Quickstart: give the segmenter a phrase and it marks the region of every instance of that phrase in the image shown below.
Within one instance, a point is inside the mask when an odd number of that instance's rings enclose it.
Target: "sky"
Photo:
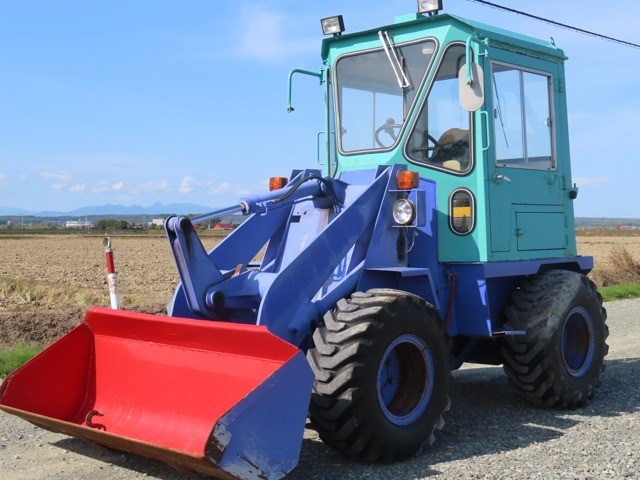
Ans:
[[[320,69],[321,18],[342,13],[347,31],[353,32],[391,23],[396,16],[417,11],[415,0],[232,1],[216,0],[0,0],[0,206],[37,211],[46,210],[68,211],[85,206],[108,204],[196,203],[214,208],[236,204],[240,197],[265,191],[270,176],[288,176],[293,169],[316,167],[316,137],[323,125],[323,92],[314,78],[297,77],[294,86],[294,113],[286,113],[287,74],[293,68]],[[640,171],[638,116],[640,109],[640,50],[614,44],[464,0],[444,0],[444,11],[543,39],[553,38],[569,57],[566,67],[573,179],[581,190],[575,205],[576,216],[603,217],[640,217],[637,175]],[[494,0],[499,4],[640,44],[640,2],[620,1]]]

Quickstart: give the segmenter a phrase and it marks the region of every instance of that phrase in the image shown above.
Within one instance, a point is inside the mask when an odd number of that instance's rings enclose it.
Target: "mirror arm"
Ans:
[[[484,48],[484,52],[480,53],[480,50],[477,55],[482,56],[488,57],[488,52],[486,48],[489,44],[489,39],[482,39],[478,37],[475,34],[468,37],[466,43],[466,84],[470,86],[473,82],[471,67],[471,54],[472,50],[471,43],[473,42],[477,43],[480,47]]]
[[[316,72],[311,71],[302,69],[294,69],[289,73],[288,80],[288,95],[287,112],[291,112],[295,110],[292,105],[292,83],[293,75],[297,73],[310,76],[317,77],[321,83],[319,83],[321,86],[324,80],[324,75],[323,70]]]

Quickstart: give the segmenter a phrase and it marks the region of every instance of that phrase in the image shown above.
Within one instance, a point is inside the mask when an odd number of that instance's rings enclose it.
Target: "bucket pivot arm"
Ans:
[[[177,267],[189,308],[197,317],[209,319],[217,318],[217,314],[214,300],[208,293],[213,286],[231,277],[239,266],[243,267],[252,259],[262,246],[280,230],[287,220],[290,207],[299,202],[312,199],[324,208],[332,207],[337,211],[344,202],[345,187],[339,180],[321,177],[317,170],[294,172],[291,181],[283,188],[261,195],[243,198],[238,205],[191,218],[184,216],[171,216],[165,220],[165,229]],[[193,226],[233,213],[239,213],[252,216],[245,222],[250,228],[239,227],[213,251],[207,254]]]

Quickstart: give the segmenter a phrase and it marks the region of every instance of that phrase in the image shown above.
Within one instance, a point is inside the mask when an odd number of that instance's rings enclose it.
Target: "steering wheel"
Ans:
[[[422,147],[416,147],[411,150],[412,153],[422,152],[424,153],[434,151],[438,151],[441,146],[435,138],[426,131],[422,133]],[[434,146],[428,146],[430,141]]]
[[[383,148],[387,148],[391,146],[396,142],[397,138],[397,134],[395,133],[395,129],[399,129],[403,126],[400,124],[396,124],[394,118],[387,118],[386,122],[380,127],[375,130],[375,140],[379,147]],[[380,135],[382,132],[386,133],[390,138],[391,136],[392,141],[388,146],[380,139]]]

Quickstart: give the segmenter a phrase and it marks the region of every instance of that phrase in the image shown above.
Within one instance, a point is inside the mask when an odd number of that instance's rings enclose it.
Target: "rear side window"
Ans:
[[[544,73],[526,71],[515,66],[492,62],[493,110],[496,154],[496,165],[506,167],[546,170],[555,169],[555,160],[553,154],[553,145],[551,105],[551,94],[552,76]]]

